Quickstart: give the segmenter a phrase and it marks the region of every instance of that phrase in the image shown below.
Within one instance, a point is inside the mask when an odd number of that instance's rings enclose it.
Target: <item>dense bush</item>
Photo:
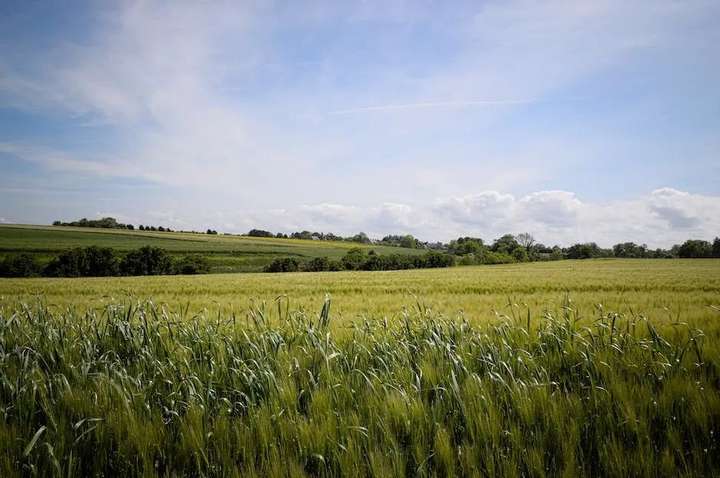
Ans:
[[[678,252],[679,257],[684,258],[708,258],[713,256],[713,246],[708,241],[700,240],[687,240],[679,247]]]
[[[247,235],[253,237],[274,237],[274,234],[268,231],[257,229],[253,229],[249,231]]]
[[[171,274],[173,271],[173,265],[171,257],[164,249],[152,246],[145,246],[141,248],[127,253],[120,263],[120,273],[123,275],[135,276],[144,275],[154,275]]]
[[[341,260],[343,267],[347,270],[359,270],[367,259],[367,254],[363,249],[359,248],[352,248],[345,254]]]
[[[454,265],[454,259],[451,255],[434,251],[427,252],[423,255],[408,255],[396,254],[378,255],[371,249],[367,254],[363,249],[353,248],[348,251],[341,261],[332,260],[326,257],[319,257],[303,263],[294,258],[282,258],[276,259],[265,268],[265,272],[285,272],[306,271],[310,272],[352,270],[378,271],[447,267]]]
[[[300,270],[300,262],[297,258],[289,257],[282,258],[278,258],[274,260],[269,264],[265,267],[264,272],[296,272]]]
[[[325,257],[318,257],[310,260],[302,265],[302,270],[309,272],[334,271],[339,271],[344,269],[343,264],[339,261]]]
[[[10,255],[6,256],[0,263],[0,277],[31,277],[37,275],[41,272],[41,268],[32,255],[22,253],[24,254]]]
[[[105,218],[94,220],[88,220],[86,217],[76,221],[67,222],[57,221],[52,222],[54,226],[66,226],[83,227],[98,228],[121,229],[135,229],[131,224],[126,224],[118,223],[116,219],[111,217],[105,217]]]
[[[113,249],[94,246],[84,248],[75,248],[64,252],[50,262],[45,268],[44,275],[51,277],[74,277],[97,276],[113,276],[118,274],[118,260],[114,253]]]
[[[194,254],[190,255],[186,255],[175,262],[174,268],[175,273],[187,275],[196,274],[204,274],[210,272],[210,265],[208,260],[203,256]]]

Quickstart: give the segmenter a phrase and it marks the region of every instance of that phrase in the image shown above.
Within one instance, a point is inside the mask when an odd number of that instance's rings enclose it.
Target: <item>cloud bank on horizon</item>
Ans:
[[[590,2],[474,2],[435,5],[431,2],[292,2],[287,4],[224,2],[73,2],[68,5],[5,1],[0,8],[0,214],[3,222],[47,222],[108,213],[128,222],[241,232],[256,226],[281,231],[308,229],[348,234],[362,230],[375,235],[407,232],[432,241],[473,234],[490,239],[503,233],[529,231],[548,244],[593,240],[605,245],[627,239],[662,247],[690,237],[710,238],[720,234],[720,62],[715,50],[720,41],[720,3],[704,0],[683,2],[602,0]]]

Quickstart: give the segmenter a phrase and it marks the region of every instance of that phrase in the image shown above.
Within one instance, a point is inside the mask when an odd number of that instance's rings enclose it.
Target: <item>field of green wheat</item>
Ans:
[[[348,272],[52,279],[0,279],[0,476],[717,476],[720,463],[720,260],[592,260],[386,272]]]

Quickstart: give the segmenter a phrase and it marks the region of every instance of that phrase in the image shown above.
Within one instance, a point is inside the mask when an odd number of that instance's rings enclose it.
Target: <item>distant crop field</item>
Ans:
[[[277,257],[288,257],[309,258],[325,256],[338,259],[353,247],[372,249],[381,254],[393,253],[402,254],[421,254],[422,250],[383,246],[370,246],[349,242],[319,241],[199,234],[172,232],[153,232],[149,231],[49,226],[0,225],[0,256],[15,253],[31,253],[41,261],[48,261],[54,254],[70,248],[93,246],[110,247],[121,253],[147,245],[160,247],[176,255],[192,253],[206,256],[210,262],[212,272],[247,272],[258,271]]]
[[[489,320],[510,301],[529,308],[534,313],[559,307],[564,297],[568,296],[583,314],[592,314],[596,306],[620,312],[641,313],[662,321],[682,320],[698,324],[717,321],[717,314],[709,306],[720,305],[720,260],[607,259],[487,266],[457,267],[445,269],[375,272],[340,272],[272,274],[216,274],[201,276],[169,276],[57,279],[42,278],[24,279],[0,279],[0,297],[5,301],[28,301],[38,298],[53,306],[99,307],[108,302],[149,299],[175,310],[184,306],[197,313],[202,310],[244,313],[250,305],[264,302],[273,307],[277,297],[286,296],[292,306],[312,311],[320,309],[326,293],[332,297],[335,312],[348,319],[370,315],[394,317],[400,314],[403,308],[415,308],[418,302],[446,315],[464,314],[471,320]]]

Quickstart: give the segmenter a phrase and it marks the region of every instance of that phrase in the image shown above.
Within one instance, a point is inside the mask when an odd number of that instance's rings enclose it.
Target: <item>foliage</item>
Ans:
[[[342,257],[341,261],[343,265],[346,270],[360,270],[367,259],[367,254],[363,249],[357,248],[352,248]]]
[[[679,247],[678,252],[679,257],[684,258],[708,258],[713,256],[713,246],[708,241],[700,240],[687,240]]]
[[[361,232],[351,237],[347,238],[348,241],[353,242],[364,244],[369,244],[372,242],[365,232]]]
[[[665,335],[653,320],[598,310],[594,317],[582,318],[568,301],[557,311],[537,316],[510,304],[493,322],[475,326],[465,318],[446,318],[421,305],[391,321],[368,317],[350,329],[337,330],[328,301],[317,316],[282,306],[250,308],[245,322],[233,316],[191,317],[149,304],[110,304],[102,312],[52,311],[42,305],[0,309],[0,474],[9,476],[472,476],[715,476],[720,468],[720,349],[716,340],[693,328],[675,328]]]
[[[152,246],[144,246],[137,250],[129,252],[124,256],[119,265],[120,274],[133,276],[146,275],[154,275],[171,274],[173,271],[173,265],[171,257],[168,252],[161,248]]]
[[[277,259],[266,268],[265,272],[289,272],[302,271],[315,272],[348,270],[353,271],[357,270],[374,271],[430,268],[449,267],[455,264],[451,255],[434,251],[429,251],[422,255],[409,256],[411,255],[392,254],[378,255],[372,249],[367,253],[359,248],[353,248],[347,252],[340,261],[335,261],[325,257],[318,257],[306,262],[302,263],[293,258]],[[289,259],[292,259],[292,265],[287,265]]]
[[[206,257],[196,254],[190,254],[183,257],[176,261],[173,266],[175,273],[187,275],[198,274],[205,274],[210,272],[210,263]]]
[[[40,267],[34,257],[26,253],[7,255],[0,263],[0,277],[31,277],[37,275],[40,271]]]
[[[103,217],[105,218],[94,220],[88,220],[87,218],[83,218],[77,221],[68,222],[56,221],[53,222],[53,226],[64,226],[83,227],[96,228],[119,229],[134,229],[133,225],[118,223],[116,219],[111,217]]]
[[[188,254],[198,254],[208,258],[212,272],[259,272],[274,259],[280,256],[294,256],[304,261],[317,257],[327,257],[338,261],[350,248],[359,247],[369,251],[370,246],[342,241],[299,241],[288,239],[259,239],[253,237],[198,233],[133,231],[113,229],[93,229],[73,230],[43,226],[16,226],[0,225],[0,262],[4,255],[23,252],[30,254],[43,267],[51,258],[68,249],[93,245],[113,248],[118,256],[146,245],[164,248],[176,259]],[[409,249],[373,244],[373,249],[380,255],[391,253],[411,255],[424,253],[423,249]]]
[[[483,252],[487,250],[482,239],[470,237],[461,237],[450,242],[448,248],[449,253],[460,256],[472,254],[473,255],[482,255]]]
[[[408,248],[420,248],[421,244],[419,240],[412,235],[406,234],[408,235],[387,235],[381,239],[380,243],[393,246]]]
[[[297,258],[291,257],[286,257],[282,258],[278,258],[274,260],[269,264],[265,267],[264,272],[296,272],[300,270],[300,262]]]
[[[272,233],[268,231],[257,229],[253,229],[249,231],[247,235],[251,237],[274,237],[273,233]]]
[[[632,258],[644,258],[648,253],[647,246],[643,244],[644,245],[638,245],[632,242],[625,242],[613,246],[613,254],[615,257]]]
[[[592,242],[587,243],[580,243],[572,245],[566,252],[566,257],[570,259],[588,259],[600,257],[603,257],[605,254],[599,247],[596,243]]]
[[[62,253],[50,262],[45,268],[43,274],[50,277],[76,277],[99,276],[110,276],[117,275],[119,270],[117,257],[112,249],[94,246],[83,248],[73,248]]]

